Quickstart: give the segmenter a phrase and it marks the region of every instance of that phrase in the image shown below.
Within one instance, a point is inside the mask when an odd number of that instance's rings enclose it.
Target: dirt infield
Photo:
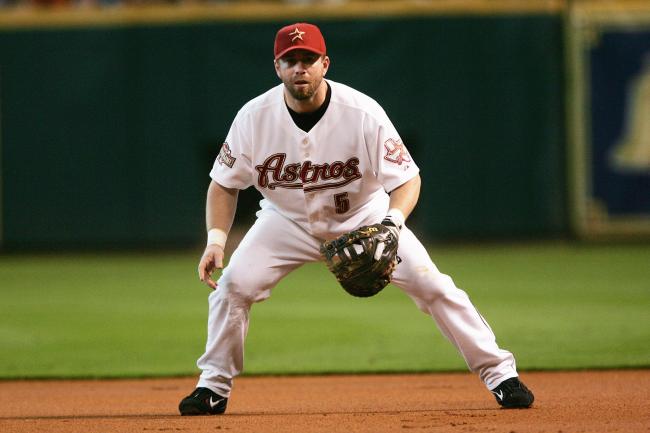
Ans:
[[[384,375],[280,377],[243,377],[238,379],[226,415],[213,417],[182,417],[177,414],[177,402],[194,387],[194,378],[143,380],[76,381],[0,381],[0,431],[4,433],[31,432],[101,433],[120,432],[258,432],[263,433],[446,432],[567,433],[650,432],[650,370],[621,371],[536,373],[523,373],[522,378],[536,394],[534,408],[526,410],[501,410],[476,377],[469,374]]]

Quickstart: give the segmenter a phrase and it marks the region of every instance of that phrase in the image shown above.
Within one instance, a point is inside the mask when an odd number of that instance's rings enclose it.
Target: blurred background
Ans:
[[[196,289],[195,263],[205,243],[204,208],[210,169],[236,113],[245,102],[277,84],[271,54],[276,30],[289,22],[312,21],[323,29],[332,63],[328,77],[365,92],[383,105],[422,171],[422,195],[409,224],[431,248],[435,263],[461,280],[506,343],[525,354],[520,364],[526,368],[566,368],[650,365],[650,96],[650,9],[647,1],[493,0],[316,1],[124,0],[0,0],[0,346],[13,355],[0,362],[0,376],[188,374],[203,345],[206,293]],[[402,338],[435,333],[428,318],[410,322],[416,311],[405,297],[389,291],[377,304],[352,305],[322,268],[307,267],[278,288],[279,294],[256,310],[262,327],[251,329],[250,372],[333,371],[349,368],[348,353],[364,358],[358,370],[463,369],[459,356],[426,346],[385,350],[384,337],[402,331]],[[252,189],[242,192],[229,251],[253,220],[260,195]],[[405,325],[401,331],[388,326],[370,341],[356,339],[355,327],[375,327],[387,315]],[[273,365],[267,349],[279,353],[273,336],[282,333],[289,344]],[[294,365],[296,346],[312,352],[311,366]],[[323,323],[346,323],[340,334],[323,334]],[[318,295],[306,296],[299,288],[311,285]],[[554,343],[554,348],[539,346],[540,339]],[[614,355],[605,361],[603,346]],[[333,355],[343,343],[348,351]],[[506,319],[517,319],[517,330]]]
[[[272,67],[272,43],[278,27],[298,19],[312,20],[322,27],[333,63],[328,77],[348,84],[377,99],[386,109],[422,169],[423,195],[411,222],[428,239],[564,238],[583,234],[588,215],[572,220],[576,207],[601,209],[601,219],[635,216],[639,233],[650,229],[649,157],[639,153],[636,173],[618,173],[598,164],[624,136],[626,86],[639,76],[650,48],[647,29],[601,49],[585,43],[572,56],[590,56],[600,61],[593,72],[583,65],[572,68],[569,39],[573,33],[583,34],[581,21],[571,18],[571,10],[594,2],[537,1],[388,1],[184,2],[109,1],[85,2],[32,0],[18,3],[5,2],[0,14],[0,75],[1,145],[0,246],[3,250],[124,247],[192,246],[204,241],[203,207],[209,169],[236,113],[243,103],[278,83]],[[252,190],[242,194],[238,222],[249,225],[260,196]],[[573,130],[604,145],[593,155],[590,142],[571,139]],[[590,131],[591,115],[602,109],[604,130]],[[575,89],[592,84],[592,76],[601,80],[587,95],[574,97]],[[635,12],[636,3],[616,2],[614,10]],[[586,113],[569,121],[576,103]],[[583,158],[571,154],[572,147],[585,149]],[[601,95],[597,106],[588,105]]]

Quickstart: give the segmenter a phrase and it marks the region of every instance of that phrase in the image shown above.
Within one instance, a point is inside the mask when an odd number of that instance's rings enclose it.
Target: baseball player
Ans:
[[[493,332],[462,290],[458,289],[450,277],[439,272],[423,246],[405,223],[418,199],[420,188],[419,170],[387,115],[375,100],[345,85],[324,78],[330,65],[324,38],[316,25],[296,22],[277,31],[274,47],[274,69],[282,83],[245,104],[237,114],[211,170],[206,209],[207,245],[198,267],[199,278],[214,290],[209,297],[208,333],[205,353],[196,362],[202,372],[195,390],[180,402],[179,409],[182,415],[220,414],[225,412],[234,379],[243,369],[244,344],[252,304],[267,299],[277,282],[302,264],[321,260],[319,249],[322,243],[367,224],[387,223],[399,237],[397,254],[401,260],[392,273],[392,282],[410,296],[421,310],[433,318],[442,332],[463,356],[470,370],[477,374],[502,407],[530,407],[534,395],[519,381],[513,355],[497,345]],[[244,237],[217,282],[210,278],[214,270],[223,268],[224,246],[234,218],[238,191],[253,186],[263,194],[256,221]]]

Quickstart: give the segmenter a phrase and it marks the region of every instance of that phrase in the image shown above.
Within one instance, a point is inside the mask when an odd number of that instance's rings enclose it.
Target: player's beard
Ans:
[[[294,83],[285,83],[285,87],[286,87],[293,98],[300,101],[308,100],[314,96],[317,90],[322,82],[322,78],[308,83],[308,85],[306,86],[297,87]]]

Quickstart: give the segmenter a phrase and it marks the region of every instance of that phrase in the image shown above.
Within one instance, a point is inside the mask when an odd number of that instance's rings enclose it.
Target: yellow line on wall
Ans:
[[[624,0],[614,1],[608,0],[606,1],[582,1],[574,3],[571,7],[571,14],[574,19],[587,19],[592,22],[602,22],[611,23],[617,21],[637,21],[650,16],[650,1],[646,0]]]
[[[553,14],[562,11],[566,4],[565,0],[381,0],[374,1],[364,0],[351,1],[343,3],[332,3],[290,4],[259,2],[243,2],[231,4],[192,4],[170,5],[92,7],[63,7],[46,9],[38,8],[21,8],[0,10],[0,29],[76,27],[205,22],[238,22],[346,18],[399,17],[433,16],[438,15],[498,15],[521,14]]]

